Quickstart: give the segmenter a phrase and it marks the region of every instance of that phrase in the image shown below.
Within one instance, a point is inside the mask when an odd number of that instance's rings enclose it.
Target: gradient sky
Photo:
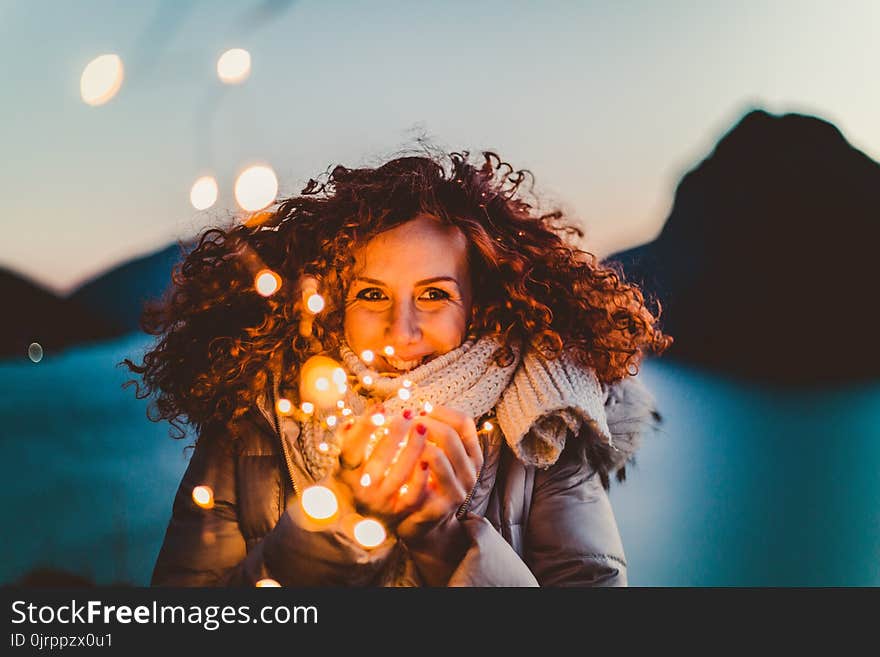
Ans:
[[[61,292],[130,257],[156,249],[236,213],[231,191],[235,176],[247,164],[266,161],[278,172],[282,194],[292,194],[332,164],[374,164],[425,134],[447,149],[494,149],[515,166],[532,170],[546,199],[567,209],[587,229],[587,248],[601,255],[653,239],[667,216],[677,182],[749,108],[804,112],[833,121],[856,147],[880,160],[880,2],[874,0],[831,2],[790,1],[696,2],[517,2],[513,1],[375,2],[256,0],[245,2],[167,0],[135,2],[0,0],[0,214],[2,218],[1,263]],[[89,60],[108,51],[122,56],[127,76],[119,95],[105,106],[89,107],[79,99],[79,77]],[[242,86],[223,86],[214,73],[217,56],[232,46],[251,51],[253,72]],[[199,213],[189,205],[189,188],[198,176],[211,173],[219,180],[221,197],[213,209]]]

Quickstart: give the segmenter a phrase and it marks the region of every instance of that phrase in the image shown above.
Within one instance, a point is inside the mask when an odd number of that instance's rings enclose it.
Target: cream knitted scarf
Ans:
[[[604,407],[604,392],[593,371],[576,363],[564,351],[558,359],[547,360],[534,350],[528,350],[522,358],[517,354],[508,366],[499,366],[494,360],[501,343],[490,337],[467,341],[460,346],[403,375],[387,376],[374,371],[344,344],[339,348],[342,366],[350,377],[356,377],[356,384],[348,386],[343,403],[356,415],[363,413],[371,404],[382,401],[387,416],[408,408],[419,408],[425,402],[447,406],[478,419],[494,410],[499,427],[512,451],[524,464],[545,468],[556,462],[564,447],[568,431],[576,436],[586,423],[601,441],[613,447]],[[336,431],[326,427],[326,414],[317,413],[302,425],[301,450],[316,479],[322,478],[334,464],[338,450]],[[397,392],[404,386],[410,391],[409,399],[402,399]]]

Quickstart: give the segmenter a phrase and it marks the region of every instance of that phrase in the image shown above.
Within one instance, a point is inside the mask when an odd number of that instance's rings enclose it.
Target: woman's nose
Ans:
[[[388,334],[389,342],[393,345],[404,345],[419,340],[421,335],[417,314],[413,304],[405,301],[401,301],[392,307],[390,322],[388,326]]]

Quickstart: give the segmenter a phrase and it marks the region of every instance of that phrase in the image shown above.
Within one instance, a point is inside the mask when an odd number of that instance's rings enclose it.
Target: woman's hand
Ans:
[[[398,536],[403,539],[416,557],[423,572],[430,570],[434,583],[443,583],[460,557],[465,545],[464,533],[455,516],[475,485],[483,464],[483,456],[473,419],[448,407],[436,406],[430,414],[420,415],[416,421],[426,427],[427,440],[422,453],[422,462],[427,464],[430,477],[421,504],[401,522],[397,529]]]
[[[342,426],[342,448],[340,454],[340,467],[336,474],[336,479],[347,485],[352,492],[357,507],[364,513],[381,518],[391,530],[400,520],[420,506],[427,490],[428,473],[427,465],[420,465],[428,434],[423,423],[415,423],[413,411],[408,409],[396,416],[384,427],[377,427],[372,422],[372,416],[382,411],[381,405],[371,409],[361,417]],[[370,454],[366,455],[368,445],[374,435],[377,439]]]

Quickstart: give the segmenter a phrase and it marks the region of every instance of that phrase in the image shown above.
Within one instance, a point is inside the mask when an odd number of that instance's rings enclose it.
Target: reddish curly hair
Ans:
[[[271,363],[283,363],[281,387],[295,397],[299,366],[311,354],[333,351],[342,339],[344,300],[356,246],[423,213],[459,228],[468,240],[468,258],[475,295],[471,335],[496,335],[504,345],[532,346],[551,358],[567,348],[606,384],[636,373],[645,352],[662,353],[673,341],[659,329],[660,305],[650,310],[638,286],[626,282],[620,270],[599,263],[596,257],[575,247],[574,240],[583,236],[581,229],[564,221],[563,212],[538,213],[522,187],[530,171],[516,170],[493,153],[485,151],[480,166],[471,163],[468,152],[399,157],[375,168],[334,167],[323,183],[311,179],[302,192],[242,224],[206,230],[172,273],[173,285],[163,300],[144,309],[142,329],[160,339],[139,365],[126,358],[123,362],[144,381],[136,386],[139,399],[155,395],[149,414],[153,421],[168,420],[181,439],[187,424],[199,431],[212,422],[228,424],[248,411],[265,388]],[[298,330],[304,313],[301,285],[306,276],[316,278],[327,306],[315,319],[312,334],[304,337]],[[264,266],[281,275],[281,290],[266,299],[255,291],[254,274]],[[509,347],[498,354],[499,361],[511,358]]]

